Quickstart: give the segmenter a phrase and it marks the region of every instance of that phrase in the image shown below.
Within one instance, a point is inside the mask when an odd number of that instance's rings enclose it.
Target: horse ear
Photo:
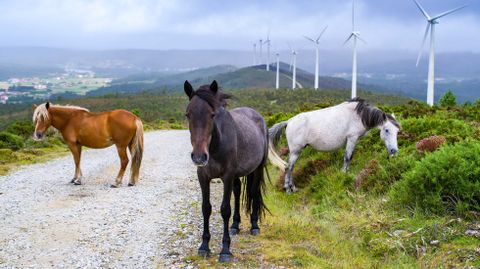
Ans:
[[[210,90],[216,94],[218,91],[218,85],[215,79],[210,86]]]
[[[190,100],[193,96],[194,91],[192,86],[188,81],[187,79],[184,84],[184,90],[186,94],[189,98]]]
[[[32,104],[32,109],[35,110],[38,106],[36,104]]]
[[[396,120],[395,114],[393,112],[391,115],[393,118],[394,119]]]
[[[47,110],[49,109],[50,105],[50,104],[48,101],[45,105]]]

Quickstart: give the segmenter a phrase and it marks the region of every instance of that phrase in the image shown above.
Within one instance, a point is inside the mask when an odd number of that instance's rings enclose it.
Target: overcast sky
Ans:
[[[115,0],[0,0],[0,26],[1,31],[0,46],[33,46],[90,49],[111,49],[134,48],[159,49],[218,49],[251,50],[254,41],[266,36],[269,28],[271,28],[272,50],[284,50],[287,46],[287,41],[297,48],[310,48],[303,35],[316,36],[325,25],[329,26],[322,40],[322,49],[339,49],[351,30],[351,0],[316,0],[279,1],[267,0],[262,1],[244,0],[229,1],[211,0]],[[361,49],[407,50],[418,51],[427,22],[411,0],[356,0],[356,22],[358,30],[367,43],[360,45]],[[442,18],[437,28],[437,51],[469,51],[480,52],[480,0],[418,0],[432,16],[464,4],[469,4],[467,8]]]

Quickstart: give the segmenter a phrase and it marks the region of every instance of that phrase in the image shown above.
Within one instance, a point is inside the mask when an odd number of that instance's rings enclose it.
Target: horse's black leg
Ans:
[[[230,229],[230,235],[234,235],[238,234],[240,230],[239,225],[241,221],[240,212],[240,204],[241,186],[241,182],[239,178],[235,178],[234,181],[233,186],[234,200],[234,209],[233,222]]]
[[[251,181],[252,186],[250,190],[252,199],[252,210],[250,218],[251,218],[251,229],[250,231],[251,235],[257,235],[260,233],[260,229],[258,225],[260,207],[262,202],[261,197],[260,181],[262,176],[263,176],[263,165],[261,168],[257,168],[249,177],[249,178],[252,182]]]
[[[347,141],[345,153],[344,158],[344,162],[342,170],[345,172],[348,170],[348,167],[351,160],[352,159],[356,144],[358,137],[354,137],[356,138],[348,138]]]
[[[209,219],[212,211],[212,207],[210,203],[210,179],[198,172],[198,176],[201,188],[202,194],[202,210],[204,221],[203,233],[202,238],[202,243],[198,250],[198,255],[205,257],[210,254],[209,243],[211,236],[209,230]]]
[[[221,213],[224,224],[224,230],[222,244],[222,249],[219,258],[219,262],[227,262],[231,261],[232,255],[230,251],[230,245],[231,241],[228,228],[229,220],[231,216],[231,207],[230,202],[232,190],[232,187],[234,179],[233,177],[225,177],[223,181],[224,187],[224,193],[221,208]]]

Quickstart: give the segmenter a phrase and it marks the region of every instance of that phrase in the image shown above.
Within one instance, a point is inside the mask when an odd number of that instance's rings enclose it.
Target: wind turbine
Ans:
[[[263,39],[259,39],[259,49],[260,55],[259,60],[260,58],[260,63],[259,63],[260,65],[263,64],[263,58],[262,51]]]
[[[257,65],[257,55],[256,48],[257,44],[255,42],[253,45],[253,64],[254,66]]]
[[[351,98],[355,98],[357,95],[357,49],[356,51],[357,43],[357,39],[363,41],[361,42],[367,43],[362,39],[360,37],[360,32],[356,31],[355,32],[354,9],[355,5],[355,0],[353,0],[352,3],[352,31],[350,35],[344,43],[344,45],[351,39],[353,38],[353,51],[352,72],[352,89]]]
[[[438,19],[442,17],[452,13],[466,7],[466,5],[458,7],[454,9],[447,11],[435,16],[431,17],[428,14],[423,8],[417,0],[413,0],[421,12],[427,19],[427,25],[422,43],[416,63],[417,67],[421,58],[424,45],[429,32],[430,30],[430,47],[429,60],[428,75],[427,98],[427,104],[433,107],[434,101],[434,75],[435,53],[435,37],[434,39],[435,31],[435,24],[438,24]]]
[[[296,59],[297,51],[295,50],[289,45],[292,55],[292,56],[290,64],[290,68],[292,71],[292,89],[295,89],[296,87]]]
[[[308,40],[314,43],[315,47],[316,54],[315,71],[315,75],[314,88],[317,89],[318,89],[319,71],[319,41],[321,37],[327,28],[329,26],[326,26],[315,40],[312,38],[305,36],[304,37]]]
[[[279,73],[280,63],[279,54],[277,51],[276,56],[276,89],[279,89]]]
[[[263,43],[267,45],[267,55],[266,70],[269,71],[270,69],[270,46],[271,40],[269,38],[270,30],[268,30],[267,37],[266,41]]]

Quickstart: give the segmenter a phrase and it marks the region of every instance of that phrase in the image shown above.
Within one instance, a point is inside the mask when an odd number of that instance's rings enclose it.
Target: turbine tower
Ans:
[[[292,56],[290,64],[290,68],[292,71],[292,89],[294,90],[296,87],[296,59],[297,51],[296,51],[291,47],[290,47],[292,55]]]
[[[257,65],[257,55],[256,48],[257,44],[255,42],[253,45],[253,64],[254,66]]]
[[[357,49],[356,51],[357,43],[357,39],[363,41],[361,42],[367,43],[362,39],[360,37],[360,32],[359,32],[355,30],[354,11],[355,4],[355,0],[353,0],[352,3],[352,31],[350,35],[344,43],[344,45],[351,39],[353,38],[353,51],[352,72],[352,89],[351,98],[355,98],[357,95]]]
[[[279,75],[280,63],[279,54],[277,51],[276,56],[276,89],[279,89]]]
[[[260,39],[259,42],[259,49],[260,55],[259,60],[260,60],[259,64],[262,65],[263,63],[262,47],[263,43],[263,39]]]
[[[319,41],[321,37],[327,28],[329,26],[326,26],[315,40],[312,38],[305,36],[304,37],[308,40],[314,43],[315,47],[316,56],[315,67],[315,74],[314,87],[316,91],[318,89],[319,71]]]
[[[266,41],[263,43],[267,45],[267,53],[266,62],[267,60],[266,65],[266,70],[269,71],[270,69],[270,46],[271,40],[269,38],[270,30],[268,30],[267,37]]]
[[[421,12],[427,20],[427,25],[422,43],[416,64],[418,66],[420,60],[422,55],[423,48],[429,32],[430,32],[430,42],[429,63],[428,70],[427,103],[428,105],[433,106],[434,102],[434,76],[435,54],[435,24],[438,24],[438,19],[442,17],[452,13],[466,7],[466,5],[444,12],[435,16],[431,17],[427,13],[417,0],[413,0]]]

